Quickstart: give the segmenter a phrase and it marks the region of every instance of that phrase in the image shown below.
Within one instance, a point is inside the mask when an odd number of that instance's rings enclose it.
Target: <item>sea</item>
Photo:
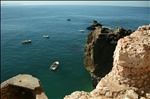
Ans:
[[[84,67],[84,55],[86,40],[86,36],[92,31],[85,29],[92,24],[93,20],[97,20],[99,22],[104,26],[109,28],[114,29],[118,26],[128,29],[136,30],[139,26],[144,25],[148,25],[150,22],[150,8],[146,7],[132,7],[110,6],[104,6],[76,5],[72,6],[68,5],[44,5],[46,6],[38,5],[25,5],[19,6],[1,6],[1,83],[6,80],[19,74],[29,74],[39,79],[45,92],[49,99],[63,99],[64,96],[70,94],[74,91],[84,91],[89,92],[94,89],[92,85],[90,75]],[[59,68],[55,71],[51,71],[49,68],[55,61],[59,61]],[[33,41],[28,44],[22,44],[23,39],[24,41],[29,39]],[[49,38],[43,38],[43,35],[49,35]],[[84,33],[79,32],[79,30],[85,30]],[[68,22],[67,19],[72,19]]]

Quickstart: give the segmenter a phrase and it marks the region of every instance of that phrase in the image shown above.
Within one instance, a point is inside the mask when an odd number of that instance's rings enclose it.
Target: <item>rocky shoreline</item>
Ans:
[[[100,27],[104,26],[97,21],[95,20],[93,20],[92,26],[91,24],[89,27],[86,28],[89,30],[95,30],[97,26],[98,27],[99,26]]]
[[[85,67],[90,73],[92,78],[93,84],[96,88],[90,92],[76,91],[70,94],[65,96],[64,99],[150,99],[150,60],[150,25],[145,26],[141,26],[135,31],[125,29],[118,27],[114,30],[109,30],[111,29],[100,27],[102,26],[95,27],[95,30],[88,35],[86,45],[84,56],[84,63]],[[1,98],[4,99],[48,99],[38,79],[27,74],[21,74],[9,79],[1,84],[0,93],[1,91]]]
[[[113,64],[113,53],[117,44],[117,42],[119,39],[131,34],[131,33],[135,32],[133,30],[121,28],[122,27],[116,27],[115,31],[108,28],[104,28],[99,26],[94,28],[97,28],[94,31],[87,35],[85,48],[84,59],[84,65],[87,70],[88,70],[91,75],[92,82],[94,87],[96,87],[97,84],[100,80],[103,77],[108,73],[109,73],[112,68]]]
[[[78,91],[73,92],[71,95],[67,95],[64,99],[150,99],[150,83],[149,85],[150,79],[150,31],[150,25],[148,26],[144,26],[140,27],[133,33],[119,40],[115,49],[113,57],[114,58],[113,63],[113,67],[111,71],[104,77],[102,78],[94,90],[90,92]],[[94,70],[93,67],[92,70]]]

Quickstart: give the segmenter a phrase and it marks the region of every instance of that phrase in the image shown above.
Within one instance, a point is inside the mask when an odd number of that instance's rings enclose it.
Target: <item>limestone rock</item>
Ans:
[[[140,99],[147,99],[144,97],[140,97]]]
[[[126,98],[133,99],[138,99],[138,94],[136,93],[132,90],[127,90],[126,94]]]
[[[100,26],[101,27],[103,25],[98,22],[99,21],[93,20],[93,24],[90,26],[86,28],[90,30],[95,30],[96,28],[96,27]]]
[[[1,84],[1,89],[0,87],[1,93],[1,98],[4,99],[48,99],[38,79],[27,74],[21,74],[16,76],[12,78],[11,78],[6,81],[2,83]]]
[[[89,99],[90,97],[89,93],[83,91],[79,92],[81,91],[76,91],[74,92],[70,95],[69,96],[65,96],[65,99]]]
[[[84,65],[86,69],[90,72],[92,80],[93,86],[96,86],[97,84],[100,80],[103,77],[108,73],[109,73],[112,68],[113,64],[113,55],[115,48],[117,44],[117,41],[121,38],[130,34],[134,31],[130,30],[129,30],[118,27],[114,30],[111,30],[107,28],[97,27],[96,29],[87,36],[86,43],[87,41],[84,56]]]
[[[150,52],[150,25],[148,26],[143,26],[138,28],[137,31],[136,31],[129,36],[127,36],[119,40],[117,44],[116,48],[114,52],[114,58],[113,67],[111,71],[104,77],[102,78],[94,90],[89,93],[86,93],[88,99],[150,99]],[[72,94],[68,96],[70,98],[64,98],[67,99],[77,99],[72,97],[74,96]],[[82,94],[80,94],[80,97],[82,97]],[[97,36],[93,37],[94,38]]]

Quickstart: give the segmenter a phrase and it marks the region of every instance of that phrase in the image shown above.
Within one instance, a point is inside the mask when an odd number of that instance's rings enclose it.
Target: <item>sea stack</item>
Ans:
[[[119,39],[131,34],[133,31],[129,29],[125,29],[120,27],[116,27],[115,31],[107,28],[97,27],[94,31],[87,35],[85,48],[84,59],[84,65],[87,70],[88,70],[91,75],[93,85],[95,88],[97,84],[100,80],[103,77],[107,74],[109,73],[113,66],[113,54],[116,46]]]
[[[96,27],[100,26],[98,27],[102,27],[102,23],[101,25],[98,21],[94,20],[93,19],[93,24],[90,26],[86,28],[89,30],[95,30],[96,28]]]
[[[150,25],[148,26],[143,26],[138,28],[135,32],[130,35],[123,38],[119,40],[115,49],[113,59],[114,57],[113,63],[113,67],[111,71],[104,77],[102,78],[94,90],[89,93],[87,92],[83,92],[77,91],[68,96],[65,97],[65,99],[150,99],[150,83],[149,85],[150,79],[150,32]],[[74,98],[74,96],[76,96],[79,98]]]

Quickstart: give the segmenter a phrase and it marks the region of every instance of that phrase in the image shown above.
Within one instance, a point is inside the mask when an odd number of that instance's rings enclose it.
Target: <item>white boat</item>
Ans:
[[[59,62],[58,61],[54,62],[50,67],[50,70],[56,70],[59,64]]]
[[[84,33],[86,31],[84,30],[79,30],[79,32]]]
[[[24,40],[23,39],[22,44],[31,43],[31,40]]]
[[[43,35],[44,38],[49,38],[49,36],[47,35]]]

